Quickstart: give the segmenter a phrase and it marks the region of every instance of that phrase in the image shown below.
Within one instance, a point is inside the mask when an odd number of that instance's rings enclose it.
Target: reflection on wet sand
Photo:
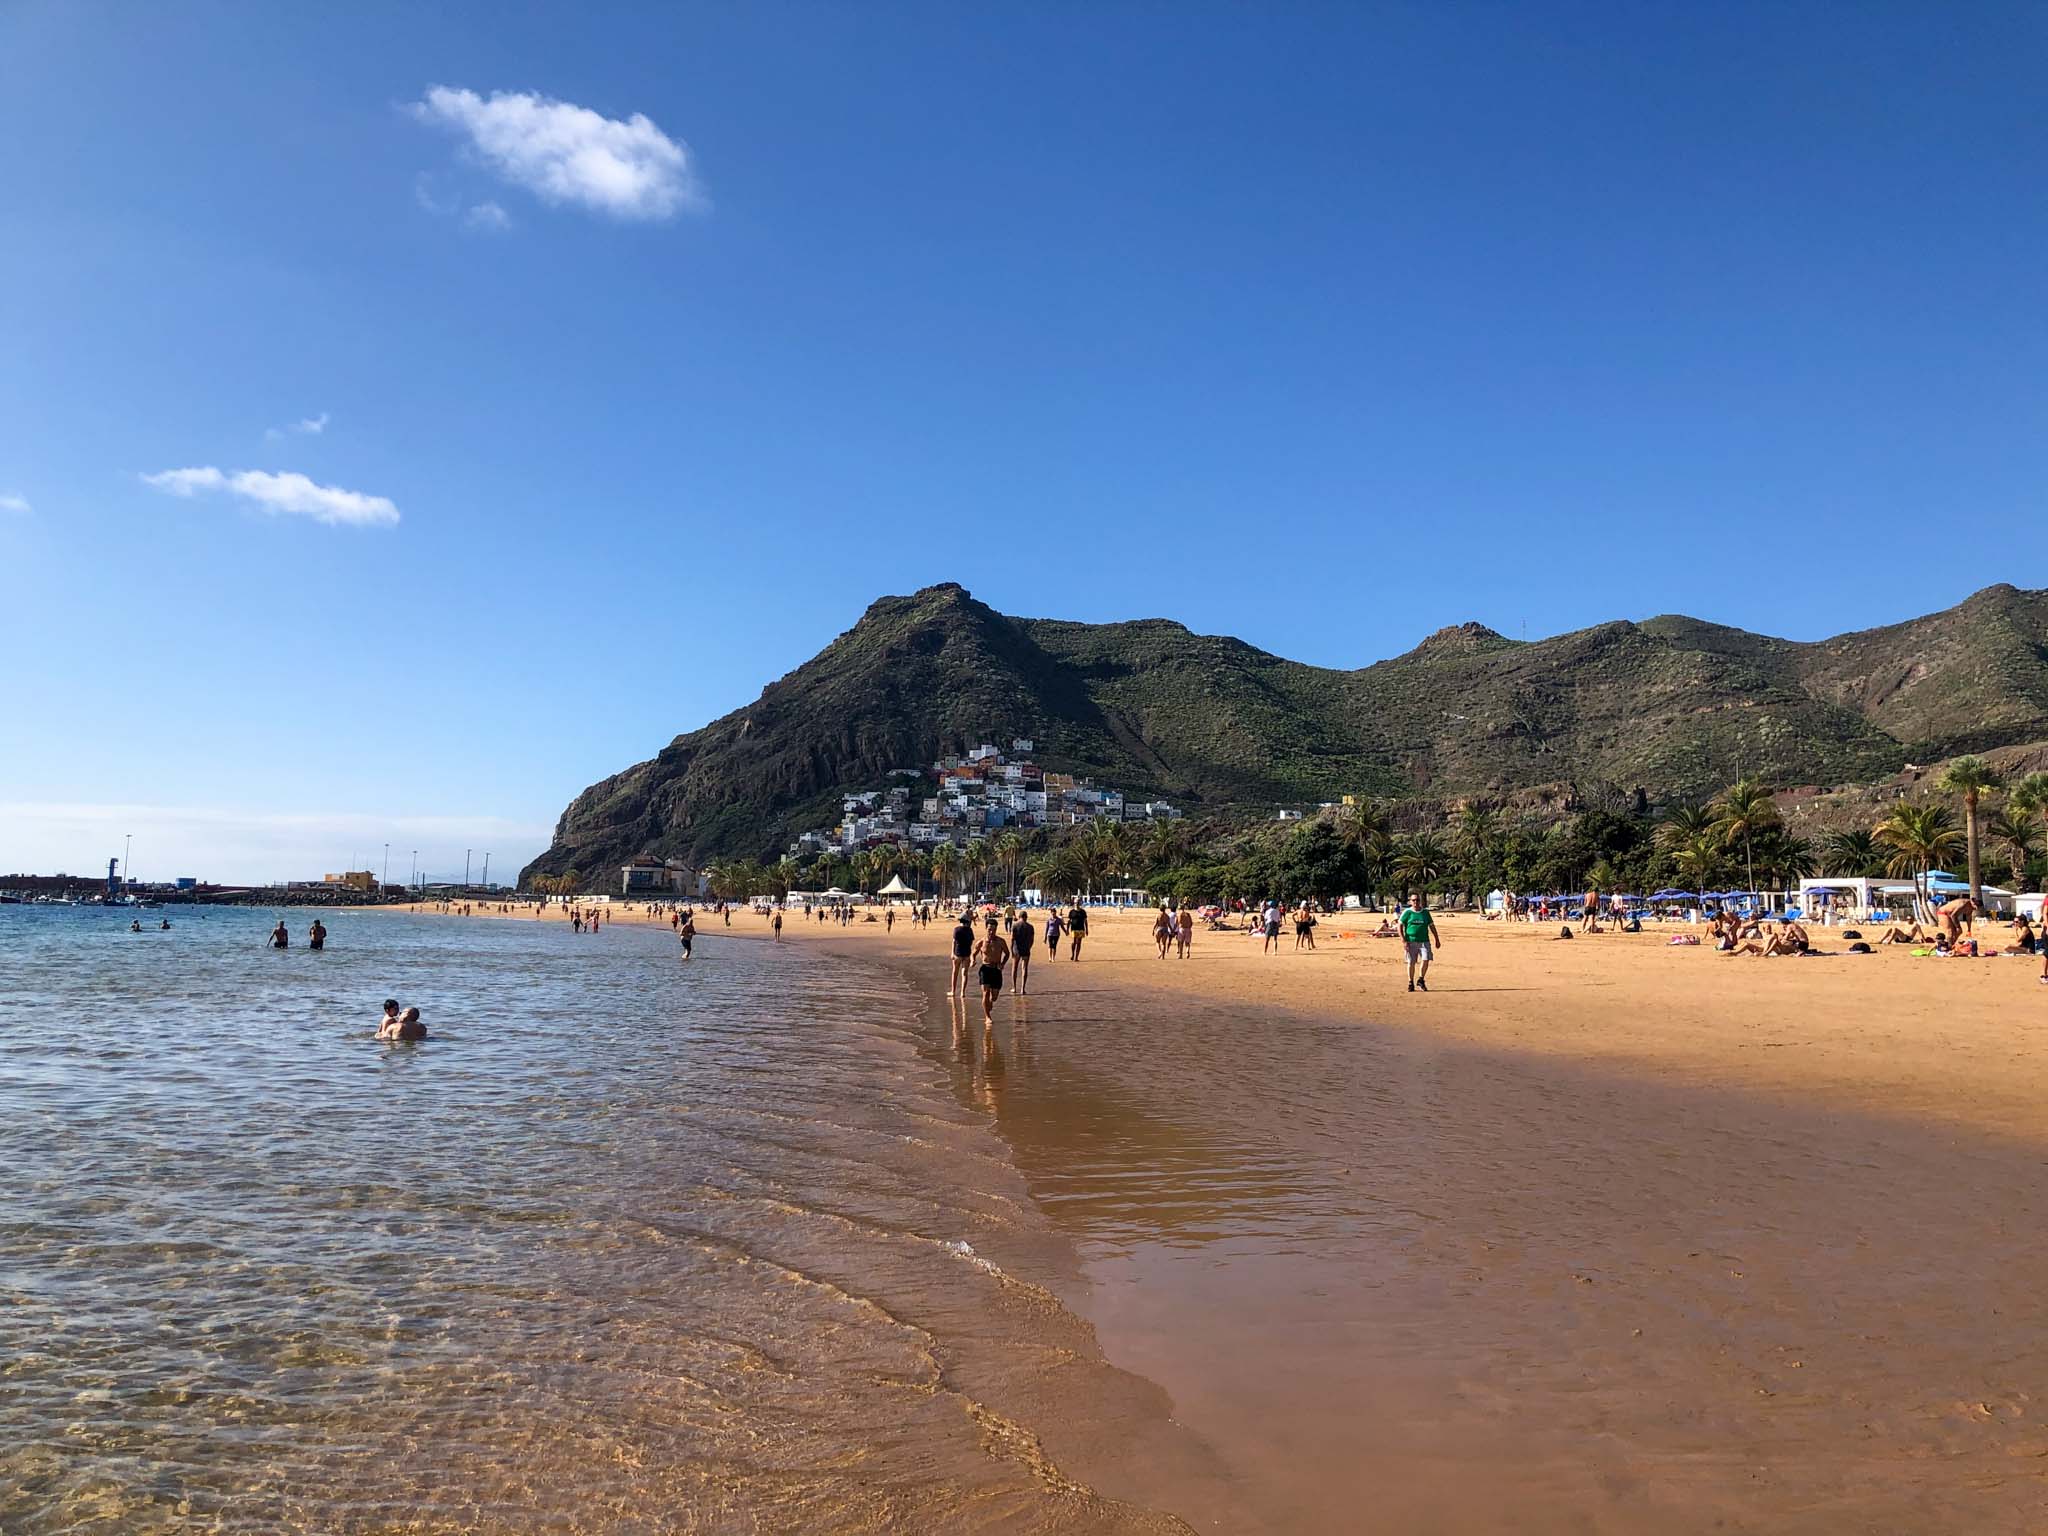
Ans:
[[[1178,1415],[1224,1450],[1253,1515],[1247,1529],[1345,1529],[1363,1507],[1394,1531],[1771,1530],[1869,1530],[2041,1530],[2048,1497],[2036,1468],[2048,1447],[2036,1397],[2048,1363],[2048,1301],[2038,1295],[2048,1183],[2034,1145],[1449,1041],[1260,1005],[1120,990],[1105,965],[1086,990],[1044,989],[987,1034],[956,1035],[949,1068],[962,1101],[992,1116],[1040,1206],[1082,1244],[1087,1286],[1070,1294],[1100,1327],[1115,1360],[1168,1386]]]

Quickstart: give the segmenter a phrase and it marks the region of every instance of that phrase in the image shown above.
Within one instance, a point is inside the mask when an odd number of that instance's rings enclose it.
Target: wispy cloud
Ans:
[[[503,207],[494,201],[488,200],[471,207],[465,217],[465,224],[470,228],[490,232],[500,232],[510,229],[512,221]]]
[[[328,412],[321,412],[318,416],[304,418],[283,428],[269,428],[265,436],[271,440],[279,440],[288,435],[319,435],[323,434],[331,418]]]
[[[0,493],[0,512],[19,514],[29,514],[32,510],[31,504],[24,495],[17,493]]]
[[[296,472],[275,473],[253,470],[225,472],[211,465],[141,475],[143,483],[172,495],[190,499],[203,492],[225,491],[273,513],[307,517],[322,524],[354,526],[386,526],[398,523],[401,514],[390,499],[331,486],[323,486]]]
[[[471,150],[499,176],[550,203],[578,206],[622,220],[659,221],[708,206],[695,176],[688,145],[670,137],[642,113],[622,120],[606,117],[591,109],[529,92],[494,92],[486,99],[469,90],[436,85],[409,109],[422,121],[461,133]]]

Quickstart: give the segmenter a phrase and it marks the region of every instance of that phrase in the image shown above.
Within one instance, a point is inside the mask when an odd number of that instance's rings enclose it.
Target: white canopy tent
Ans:
[[[906,884],[900,874],[895,874],[886,885],[880,888],[878,894],[887,897],[901,896],[914,897],[916,893],[910,886]]]

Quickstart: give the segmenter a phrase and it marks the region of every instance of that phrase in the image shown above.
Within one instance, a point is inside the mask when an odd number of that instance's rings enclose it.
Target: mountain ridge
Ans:
[[[1003,615],[950,582],[874,600],[853,626],[745,706],[674,739],[651,758],[591,785],[563,811],[552,845],[521,875],[599,870],[644,851],[693,860],[773,856],[799,831],[835,820],[839,794],[984,740],[1035,739],[1040,763],[1209,813],[1311,804],[1349,793],[1424,799],[1504,796],[1545,786],[1605,780],[1656,798],[1703,793],[1748,773],[1779,783],[1871,783],[1911,762],[2048,739],[2048,594],[1996,583],[1937,613],[1814,641],[1789,641],[1682,615],[1615,621],[1536,640],[1511,640],[1474,621],[1443,627],[1403,654],[1351,670],[1312,666],[1160,617],[1097,624]]]

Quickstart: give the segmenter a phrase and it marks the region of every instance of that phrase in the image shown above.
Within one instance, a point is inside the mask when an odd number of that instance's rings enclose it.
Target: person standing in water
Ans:
[[[998,918],[992,911],[986,919],[985,933],[971,953],[978,963],[985,1027],[992,1027],[994,1005],[1004,983],[1005,968],[1011,954],[1010,945],[998,931]]]
[[[975,948],[975,937],[969,915],[963,910],[951,934],[951,970],[948,993],[964,998],[966,979],[971,957]]]
[[[774,941],[779,944],[783,926],[783,910],[778,907],[773,912],[771,923]]]
[[[284,922],[280,919],[271,933],[268,940],[269,947],[282,950],[289,947],[289,934]]]
[[[1010,936],[1013,959],[1013,982],[1018,996],[1028,995],[1028,978],[1031,956],[1037,937],[1035,928],[1030,919],[1028,907],[1020,910]]]
[[[692,958],[694,938],[696,934],[693,915],[686,914],[681,916],[676,926],[682,958],[687,961]]]
[[[327,931],[317,916],[313,921],[308,931],[308,938],[309,948],[314,951],[323,951]]]
[[[1426,976],[1436,947],[1440,947],[1441,940],[1425,897],[1411,892],[1407,908],[1402,911],[1399,920],[1409,971],[1408,991],[1427,991]]]

